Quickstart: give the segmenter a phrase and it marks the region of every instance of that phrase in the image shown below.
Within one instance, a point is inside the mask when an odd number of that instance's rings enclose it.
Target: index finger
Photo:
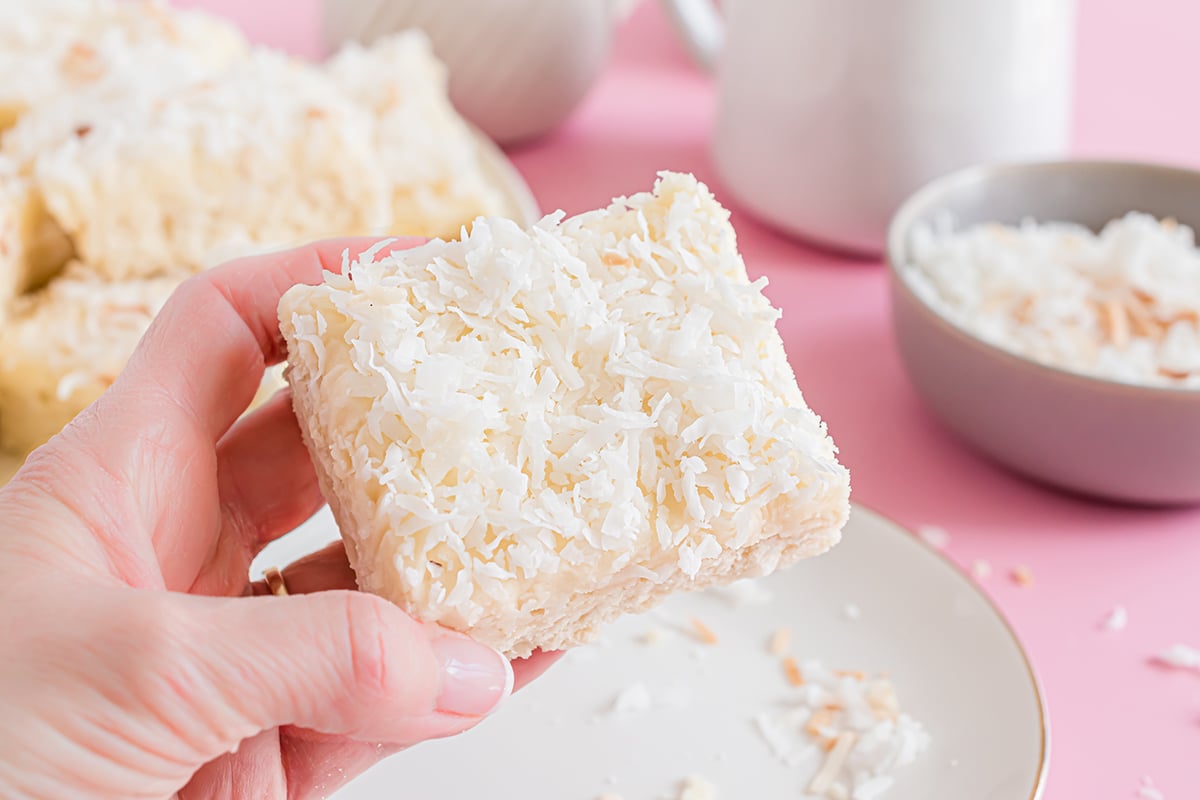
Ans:
[[[261,382],[265,368],[283,360],[286,355],[276,316],[279,300],[292,285],[320,283],[324,271],[341,272],[344,252],[352,258],[382,240],[374,238],[348,238],[323,241],[288,251],[243,258],[191,278],[179,287],[159,313],[113,388],[113,393],[172,398],[215,443],[249,405]],[[396,240],[397,250],[421,240]]]

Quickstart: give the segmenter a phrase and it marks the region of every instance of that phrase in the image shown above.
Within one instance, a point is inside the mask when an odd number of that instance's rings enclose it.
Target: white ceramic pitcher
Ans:
[[[1074,0],[723,0],[719,13],[711,0],[663,0],[697,60],[716,71],[720,104],[712,144],[715,163],[723,183],[743,206],[782,230],[838,248],[869,254],[882,252],[888,218],[907,196],[932,178],[975,162],[1063,156],[1069,145],[1073,66]]]
[[[326,43],[334,47],[349,39],[369,42],[379,36],[413,26],[425,30],[450,73],[450,97],[460,112],[500,143],[511,143],[532,138],[554,127],[578,104],[607,61],[615,21],[631,4],[626,0],[323,0],[323,24]]]

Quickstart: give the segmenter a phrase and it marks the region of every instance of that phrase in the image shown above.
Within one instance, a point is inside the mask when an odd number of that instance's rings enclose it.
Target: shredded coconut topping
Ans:
[[[487,636],[477,623],[488,620],[497,641],[562,599],[620,579],[659,582],[680,573],[690,579],[728,552],[746,548],[780,523],[807,525],[832,502],[840,514],[849,480],[819,419],[805,406],[774,326],[780,314],[761,293],[766,280],[749,281],[725,209],[691,176],[663,173],[653,192],[619,199],[607,209],[568,219],[553,214],[528,231],[503,219],[478,219],[464,239],[388,253],[386,246],[370,251],[322,285],[289,290],[279,311],[293,363],[303,362],[325,417],[317,422],[332,447],[331,459],[371,503],[370,515],[342,531],[365,554],[354,563],[363,587],[391,597],[422,617]]]
[[[17,121],[27,110],[35,106],[56,105],[58,113],[70,116],[69,105],[83,106],[148,86],[167,87],[203,78],[244,55],[248,44],[233,24],[201,12],[174,9],[159,1],[119,2],[107,0],[0,0],[0,76],[0,132]]]
[[[176,72],[145,54],[139,68],[151,78],[120,82],[110,93],[82,92],[34,107],[4,139],[5,152],[34,181],[52,216],[73,239],[81,259],[108,280],[141,277],[182,269],[200,270],[230,258],[335,235],[454,235],[475,215],[502,212],[504,199],[487,175],[472,131],[448,103],[445,73],[424,34],[413,30],[387,37],[369,47],[351,45],[322,67],[259,47],[217,70]]]
[[[8,451],[25,452],[46,441],[112,384],[140,339],[178,281],[166,278],[111,285],[77,277],[73,267],[69,275],[53,282],[46,289],[18,299],[0,335],[0,408],[4,420],[0,442]]]

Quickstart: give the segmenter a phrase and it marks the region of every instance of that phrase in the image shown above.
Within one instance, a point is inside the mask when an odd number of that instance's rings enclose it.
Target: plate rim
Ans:
[[[865,513],[901,533],[912,546],[931,555],[970,588],[972,592],[982,599],[1001,625],[1021,659],[1036,702],[1040,737],[1038,763],[1034,783],[1027,800],[1039,800],[1043,796],[1049,771],[1050,751],[1050,725],[1047,704],[1043,687],[1028,653],[1010,620],[991,596],[985,592],[963,567],[940,550],[926,542],[910,528],[889,515],[860,502],[851,502],[851,519],[854,513]]]
[[[507,207],[503,213],[525,227],[532,226],[545,216],[530,186],[516,166],[504,151],[480,129],[472,123],[467,122],[485,172],[491,184],[503,192]]]

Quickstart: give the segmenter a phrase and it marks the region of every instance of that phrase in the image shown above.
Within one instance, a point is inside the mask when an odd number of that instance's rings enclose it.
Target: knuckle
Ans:
[[[346,592],[344,602],[349,669],[355,688],[370,695],[386,695],[388,690],[389,635],[390,619],[386,602],[379,598],[358,592]]]

